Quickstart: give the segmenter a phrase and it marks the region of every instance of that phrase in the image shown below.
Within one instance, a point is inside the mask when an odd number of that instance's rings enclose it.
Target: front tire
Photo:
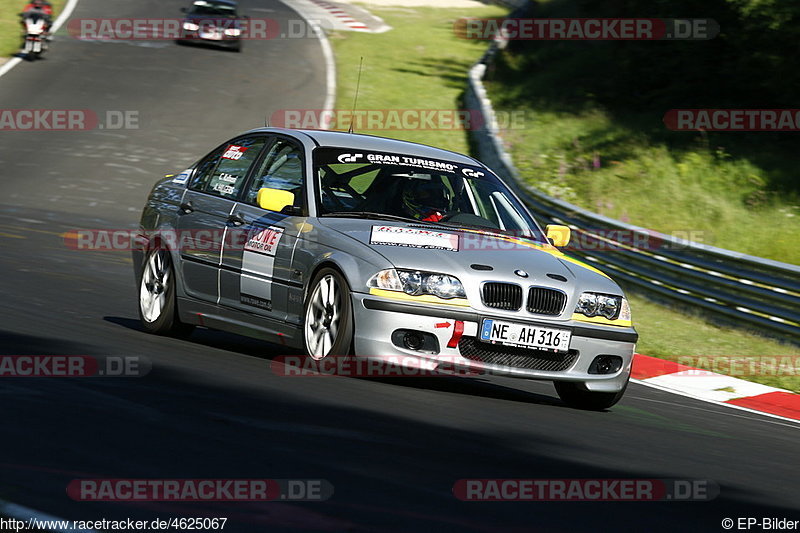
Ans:
[[[623,396],[627,388],[628,381],[620,392],[596,392],[587,390],[582,383],[566,382],[554,382],[555,388],[560,398],[567,404],[572,407],[580,409],[596,411],[601,411],[609,408],[616,404]]]
[[[339,271],[329,268],[323,268],[314,278],[308,289],[305,306],[304,343],[306,354],[312,359],[318,361],[331,356],[349,356],[353,334],[353,315],[350,290],[347,282]]]
[[[176,279],[170,253],[165,249],[158,248],[148,252],[143,263],[141,279],[139,290],[139,315],[143,328],[149,333],[160,335],[188,335],[193,330],[194,326],[180,322],[177,315],[176,294]]]

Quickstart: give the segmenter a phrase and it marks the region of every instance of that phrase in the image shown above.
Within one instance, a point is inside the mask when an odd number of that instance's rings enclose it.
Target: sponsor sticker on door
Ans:
[[[252,230],[245,245],[244,250],[274,256],[283,233],[283,228],[277,227],[269,227],[265,229],[256,228]]]

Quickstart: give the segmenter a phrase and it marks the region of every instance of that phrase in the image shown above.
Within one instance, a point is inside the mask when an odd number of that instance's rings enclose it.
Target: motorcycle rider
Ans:
[[[44,18],[45,22],[45,32],[48,39],[50,38],[50,31],[52,24],[53,7],[47,0],[31,0],[24,8],[21,14],[21,23],[24,29],[26,28],[25,19],[29,14],[38,14]]]
[[[52,17],[53,13],[52,6],[49,1],[45,0],[33,0],[27,4],[23,10],[23,14],[28,11],[35,9],[41,10],[46,16]]]

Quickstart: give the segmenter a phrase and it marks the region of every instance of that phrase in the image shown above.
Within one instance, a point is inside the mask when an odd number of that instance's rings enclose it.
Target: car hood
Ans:
[[[320,218],[320,223],[369,247],[386,257],[395,267],[440,272],[455,275],[462,280],[480,278],[487,280],[520,282],[523,278],[527,283],[547,286],[562,287],[566,285],[614,293],[622,293],[617,285],[603,273],[592,267],[565,255],[552,246],[523,239],[496,235],[478,230],[449,228],[393,221]],[[524,278],[519,274],[528,274]]]
[[[239,27],[241,25],[237,16],[213,15],[186,14],[184,17],[184,21],[198,22],[203,21],[210,23],[214,23],[218,25],[224,25],[227,27]]]

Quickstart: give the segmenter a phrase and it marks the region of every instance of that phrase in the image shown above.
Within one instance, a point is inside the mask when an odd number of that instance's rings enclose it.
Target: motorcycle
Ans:
[[[28,60],[34,60],[39,58],[48,48],[48,33],[47,35],[48,22],[43,14],[35,13],[23,13],[23,23],[25,27],[24,43],[22,52]]]

